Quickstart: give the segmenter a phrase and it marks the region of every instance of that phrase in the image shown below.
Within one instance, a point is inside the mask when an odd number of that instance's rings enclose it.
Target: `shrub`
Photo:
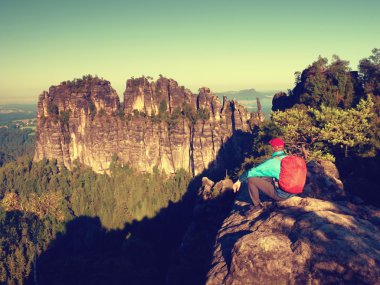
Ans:
[[[99,111],[98,115],[100,116],[98,117],[101,117],[105,115],[106,113],[106,112],[102,107]]]
[[[210,110],[206,108],[201,108],[197,110],[197,118],[202,120],[205,121],[210,119]]]
[[[196,125],[195,124],[197,120],[197,116],[195,111],[192,105],[186,102],[185,101],[182,105],[182,115],[190,121],[192,125]]]
[[[167,103],[166,99],[164,99],[160,102],[159,109],[159,114],[161,113],[165,113],[167,110]]]
[[[272,113],[272,120],[275,126],[279,128],[285,140],[289,145],[288,150],[294,153],[301,153],[309,159],[325,159],[332,160],[332,154],[333,146],[337,146],[344,150],[345,157],[348,157],[348,150],[360,146],[369,142],[370,130],[370,123],[371,123],[373,103],[369,95],[367,100],[362,99],[356,108],[344,109],[328,107],[322,105],[321,110],[314,109],[309,107],[305,110],[295,108],[289,109],[283,112],[277,111]]]
[[[65,111],[61,111],[60,113],[60,117],[59,118],[62,125],[68,124],[69,122],[69,121],[71,110],[69,109]]]
[[[92,119],[95,117],[96,113],[96,109],[95,105],[91,99],[88,102],[88,107],[90,111],[90,115]]]
[[[59,111],[57,105],[52,102],[49,102],[48,105],[48,114],[51,115],[58,115]]]
[[[117,113],[118,116],[122,119],[126,118],[125,117],[125,113],[123,109],[121,108],[120,108]]]

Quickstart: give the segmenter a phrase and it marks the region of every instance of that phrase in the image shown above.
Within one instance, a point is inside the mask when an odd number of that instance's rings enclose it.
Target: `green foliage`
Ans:
[[[372,55],[367,58],[363,59],[359,62],[359,70],[361,74],[363,77],[365,84],[365,89],[366,93],[371,93],[375,95],[376,96],[380,96],[380,48],[376,48],[372,50]]]
[[[285,110],[293,107],[304,111],[293,111],[290,115],[295,117],[291,119],[296,126],[300,125],[300,128],[293,127],[298,130],[306,130],[306,125],[321,128],[320,124],[324,125],[325,131],[320,134],[312,136],[308,135],[297,137],[302,140],[315,140],[317,147],[313,153],[329,153],[333,152],[339,155],[343,149],[346,157],[353,148],[354,153],[363,157],[374,157],[380,149],[380,49],[372,49],[372,55],[361,60],[359,64],[359,72],[350,70],[348,61],[341,60],[338,56],[334,56],[330,65],[327,59],[320,57],[301,73],[296,71],[295,88],[288,95],[277,93],[273,100],[273,110]],[[370,96],[374,106],[368,111],[369,106],[363,107],[361,99]],[[301,123],[296,123],[296,112],[300,112],[298,119],[306,119]],[[367,113],[359,115],[361,108],[365,108]],[[365,115],[364,124],[360,121]],[[340,108],[351,111],[343,112]],[[313,127],[307,132],[314,132]],[[313,141],[305,143],[314,145]],[[360,109],[350,109],[356,106]],[[276,115],[280,121],[281,115]],[[324,116],[330,117],[325,121]],[[308,106],[316,110],[311,111]],[[367,127],[366,133],[362,130]],[[343,134],[348,136],[343,139]],[[292,127],[288,127],[291,133]],[[285,118],[284,124],[288,123]],[[321,113],[316,112],[318,109]],[[325,141],[321,140],[322,136]]]
[[[119,110],[118,115],[121,119],[124,119],[125,118],[125,114],[124,110]]]
[[[168,123],[168,127],[169,131],[174,129],[177,125],[181,116],[181,111],[179,107],[176,107],[171,115],[168,115],[166,119],[167,123]]]
[[[317,110],[314,110],[315,118],[319,125],[323,126],[320,131],[320,136],[333,145],[338,145],[345,149],[345,156],[348,157],[348,149],[359,145],[363,145],[369,142],[369,133],[370,123],[373,113],[372,114],[373,102],[370,96],[366,101],[362,99],[356,108],[345,110],[322,106],[321,111]]]
[[[197,111],[197,118],[201,120],[205,121],[210,119],[210,110],[206,108],[199,108]]]
[[[323,105],[330,107],[350,108],[355,106],[365,94],[363,88],[363,83],[362,79],[357,72],[350,70],[348,61],[343,60],[334,54],[331,64],[328,64],[327,58],[320,57],[301,73],[296,71],[295,75],[296,79],[295,81],[296,85],[293,90],[289,91],[289,96],[280,96],[280,93],[277,94],[277,98],[274,98],[273,103],[274,110],[284,110],[296,105],[303,105],[315,108],[319,108]]]
[[[303,155],[308,159],[320,159],[333,160],[333,146],[338,146],[343,149],[346,157],[349,149],[364,145],[369,142],[370,133],[369,128],[372,116],[372,112],[373,102],[369,96],[368,99],[360,101],[356,108],[351,108],[346,110],[337,108],[322,106],[320,110],[308,107],[306,110],[295,108],[289,109],[283,112],[279,111],[272,113],[272,120],[274,125],[280,129],[287,144],[290,153],[298,153]]]
[[[152,116],[152,120],[155,121],[160,122],[164,121],[168,122],[169,118],[169,113],[167,110],[167,103],[166,99],[164,99],[160,102],[159,107],[158,114],[157,118],[155,115],[157,114],[153,113]]]
[[[122,227],[125,222],[131,222],[134,218],[139,220],[145,217],[152,217],[162,208],[167,206],[170,201],[174,202],[179,200],[185,192],[191,177],[186,171],[180,170],[172,177],[168,177],[163,173],[158,172],[142,174],[127,166],[119,166],[116,159],[111,166],[112,176],[95,174],[91,169],[83,167],[75,168],[73,172],[69,172],[62,166],[57,165],[56,161],[43,161],[32,164],[31,158],[26,158],[14,163],[9,163],[0,169],[0,199],[8,193],[14,193],[27,202],[31,194],[36,193],[39,197],[45,193],[52,193],[61,192],[64,198],[61,211],[65,217],[85,215],[90,216],[99,216],[106,227]]]
[[[70,80],[62,82],[61,84],[64,85],[69,86],[67,87],[72,88],[73,91],[76,91],[87,84],[92,83],[96,83],[102,80],[97,76],[96,75],[94,76],[89,74],[87,75],[82,76],[82,78],[75,78],[74,80]]]
[[[305,155],[305,150],[310,152],[316,144],[316,143],[321,141],[322,139],[320,135],[320,128],[312,115],[312,111],[315,110],[310,108],[306,110],[296,108],[292,108],[287,110],[283,112],[279,111],[272,113],[272,120],[275,126],[276,126],[280,129],[284,139],[287,144],[287,149],[290,153],[294,153],[298,154]]]
[[[53,116],[58,115],[59,111],[57,105],[54,103],[50,101],[49,102],[47,107],[48,113],[49,115]]]
[[[301,80],[300,82],[293,91],[294,95],[298,98],[298,102],[311,107],[317,108],[323,105],[331,107],[348,107],[352,106],[354,99],[354,91],[355,79],[353,78],[349,68],[349,62],[342,60],[337,56],[333,56],[333,61],[329,66],[327,59],[321,57],[302,73]]]
[[[61,111],[60,114],[60,121],[62,125],[67,125],[69,123],[70,113],[73,112],[69,109],[65,111]]]
[[[171,115],[167,110],[167,103],[164,98],[160,103],[158,116],[153,110],[150,117],[153,122],[157,123],[162,122],[166,122],[168,126],[169,131],[173,130],[177,125],[181,117],[187,119],[190,125],[196,125],[197,120],[201,120],[205,121],[210,119],[210,111],[206,108],[201,108],[196,111],[192,105],[186,102],[183,103],[181,107],[177,106],[172,112]],[[136,115],[140,115],[134,110],[133,113]]]
[[[90,112],[90,116],[93,120],[96,114],[96,108],[94,102],[90,99],[88,102],[88,107]]]
[[[363,97],[367,94],[372,94],[376,97],[380,96],[380,49],[376,48],[372,50],[372,55],[367,58],[362,59],[359,63],[359,72],[350,70],[349,66],[349,62],[341,59],[334,54],[331,64],[328,64],[327,58],[320,57],[301,73],[296,71],[295,76],[295,82],[296,86],[289,92],[289,96],[281,96],[273,101],[275,110],[282,110],[300,104],[315,108],[319,108],[323,105],[330,107],[350,108],[356,106]]]
[[[274,123],[270,120],[266,121],[265,121],[254,129],[253,132],[254,135],[253,150],[255,157],[259,158],[263,156],[268,158],[271,153],[271,148],[268,144],[268,143],[272,138],[277,137],[282,137],[283,135],[281,128],[279,127]]]
[[[181,108],[177,106],[176,109],[175,107],[172,113],[172,116],[176,118],[178,118],[182,115],[181,110]]]
[[[23,156],[33,156],[34,150],[35,137],[33,134],[33,130],[29,129],[25,129],[1,128],[0,131],[0,166],[7,162],[14,160],[18,157]]]
[[[127,166],[120,166],[115,155],[111,168],[111,176],[95,174],[91,169],[79,165],[73,171],[69,171],[55,161],[46,160],[33,164],[31,158],[20,159],[16,162],[9,163],[0,169],[0,282],[8,284],[21,284],[26,277],[32,275],[32,264],[35,253],[34,243],[38,244],[35,251],[40,254],[47,249],[58,233],[64,234],[65,224],[80,216],[99,217],[103,225],[108,228],[123,228],[126,223],[155,216],[163,207],[167,207],[170,202],[177,202],[181,200],[188,187],[191,177],[185,170],[180,170],[172,176],[168,176],[156,167],[152,173],[140,173]],[[90,242],[97,238],[97,233],[85,230],[83,238],[76,236],[70,242],[79,245],[79,250],[83,250],[81,242]],[[133,249],[131,243],[126,241],[123,248],[129,258],[137,258],[140,254],[130,253]],[[134,235],[128,240],[140,243],[145,243]],[[118,235],[123,239],[123,233],[119,230]],[[183,222],[180,218],[179,223]]]
[[[0,167],[4,165],[2,164],[4,164],[13,160],[14,160],[14,158],[8,154],[4,153],[5,152],[0,152]]]
[[[189,120],[189,122],[193,125],[195,125],[197,121],[197,115],[195,110],[193,106],[190,104],[186,102],[185,101],[182,105],[182,115]]]
[[[0,282],[3,284],[24,284],[25,277],[31,274],[32,265],[35,255],[47,249],[50,241],[55,238],[58,233],[63,231],[63,223],[58,221],[52,217],[47,217],[41,220],[32,214],[18,211],[4,212],[0,216]]]
[[[159,109],[159,114],[161,113],[165,113],[167,110],[167,103],[166,99],[164,99],[160,102]]]
[[[103,117],[106,113],[106,111],[102,108],[101,108],[98,113],[99,117]]]
[[[359,70],[364,82],[365,90],[371,97],[374,102],[373,113],[374,111],[374,116],[370,126],[371,134],[371,140],[369,144],[362,150],[368,156],[374,156],[379,153],[380,147],[380,49],[376,48],[372,50],[372,55],[367,58],[363,59],[359,63]]]

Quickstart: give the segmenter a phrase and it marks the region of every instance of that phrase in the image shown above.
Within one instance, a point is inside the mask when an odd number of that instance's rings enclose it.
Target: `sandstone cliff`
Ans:
[[[308,178],[304,194],[300,197],[296,197],[277,203],[270,201],[264,202],[264,209],[254,214],[250,213],[251,202],[246,189],[242,189],[234,199],[232,192],[232,181],[226,180],[216,183],[204,178],[199,200],[195,209],[193,222],[183,240],[179,256],[168,277],[168,284],[253,284],[378,284],[380,280],[380,210],[362,204],[360,199],[345,193],[336,168],[332,163],[318,163],[310,162],[308,166]]]
[[[119,101],[119,97],[108,81],[87,76],[82,79],[64,82],[57,86],[53,86],[40,95],[38,103],[35,161],[46,159],[56,159],[71,170],[76,160],[91,167],[97,172],[107,171],[113,159],[117,158],[122,164],[128,164],[141,171],[151,171],[155,166],[171,174],[182,167],[195,175],[210,167],[223,167],[223,152],[229,152],[226,148],[233,147],[236,154],[241,154],[245,142],[239,138],[239,134],[249,131],[250,127],[249,122],[250,116],[243,106],[234,101],[230,101],[224,98],[222,103],[207,87],[199,88],[199,94],[194,94],[173,80],[161,77],[155,83],[144,77],[128,80],[124,94],[124,106]],[[231,144],[223,145],[233,136]]]

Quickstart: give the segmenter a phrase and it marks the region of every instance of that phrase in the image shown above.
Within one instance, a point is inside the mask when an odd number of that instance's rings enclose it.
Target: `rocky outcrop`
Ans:
[[[155,167],[172,174],[182,167],[195,175],[210,167],[223,167],[225,153],[229,153],[228,146],[234,147],[235,154],[241,154],[245,141],[240,138],[242,133],[249,131],[249,115],[243,106],[234,101],[230,101],[225,98],[222,103],[206,86],[200,89],[199,94],[195,95],[171,79],[160,77],[155,83],[144,77],[127,81],[124,97],[124,107],[120,104],[118,96],[108,81],[88,76],[78,80],[63,82],[58,86],[54,86],[40,96],[38,106],[36,144],[34,160],[54,159],[71,169],[76,161],[92,167],[96,172],[107,172],[112,161],[116,159],[123,164],[127,164],[141,171],[150,171]],[[229,139],[233,141],[226,144]]]
[[[209,271],[206,284],[327,284],[377,284],[380,280],[380,211],[370,207],[352,203],[344,193],[341,182],[336,177],[337,171],[329,164],[321,165],[314,163],[309,166],[309,181],[303,197],[296,197],[277,203],[267,202],[263,210],[255,213],[246,215],[246,211],[250,206],[244,191],[238,196],[227,219],[225,219],[221,228],[217,235],[211,271]],[[320,199],[310,197],[312,189],[315,194]]]
[[[179,86],[177,82],[171,79],[161,77],[155,82],[150,82],[148,78],[142,77],[140,78],[127,80],[126,89],[124,93],[124,109],[126,114],[131,113],[135,110],[144,112],[148,115],[157,114],[159,113],[160,105],[164,105],[171,114],[176,108],[182,108],[182,106],[185,102],[195,107],[195,105],[197,98],[190,90],[186,89],[182,86]]]
[[[264,209],[252,214],[250,210],[252,205],[246,188],[241,189],[235,199],[231,199],[232,182],[228,180],[215,183],[205,177],[192,223],[181,246],[179,257],[169,276],[169,284],[245,284],[379,284],[380,278],[380,210],[365,205],[357,198],[345,193],[336,168],[332,163],[326,162],[321,163],[309,162],[308,167],[308,177],[304,194],[280,202],[264,201]],[[191,277],[181,278],[181,272],[188,272]],[[212,254],[205,261],[209,250]]]

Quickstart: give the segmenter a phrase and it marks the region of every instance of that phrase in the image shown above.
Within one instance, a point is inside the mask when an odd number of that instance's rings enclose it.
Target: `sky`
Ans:
[[[356,70],[359,60],[369,56],[373,48],[380,48],[380,16],[380,0],[328,0],[311,1],[299,0],[237,0],[233,1],[219,0],[142,0],[74,0],[0,0],[0,103],[37,103],[38,95],[53,85],[89,74],[108,79],[122,98],[127,78],[145,75],[157,78],[159,74],[175,79],[178,83],[195,92],[202,86],[210,87],[213,92],[254,88],[260,91],[290,89],[294,87],[294,71],[301,71],[317,59],[319,55],[331,59],[333,53],[350,62],[352,69]]]

